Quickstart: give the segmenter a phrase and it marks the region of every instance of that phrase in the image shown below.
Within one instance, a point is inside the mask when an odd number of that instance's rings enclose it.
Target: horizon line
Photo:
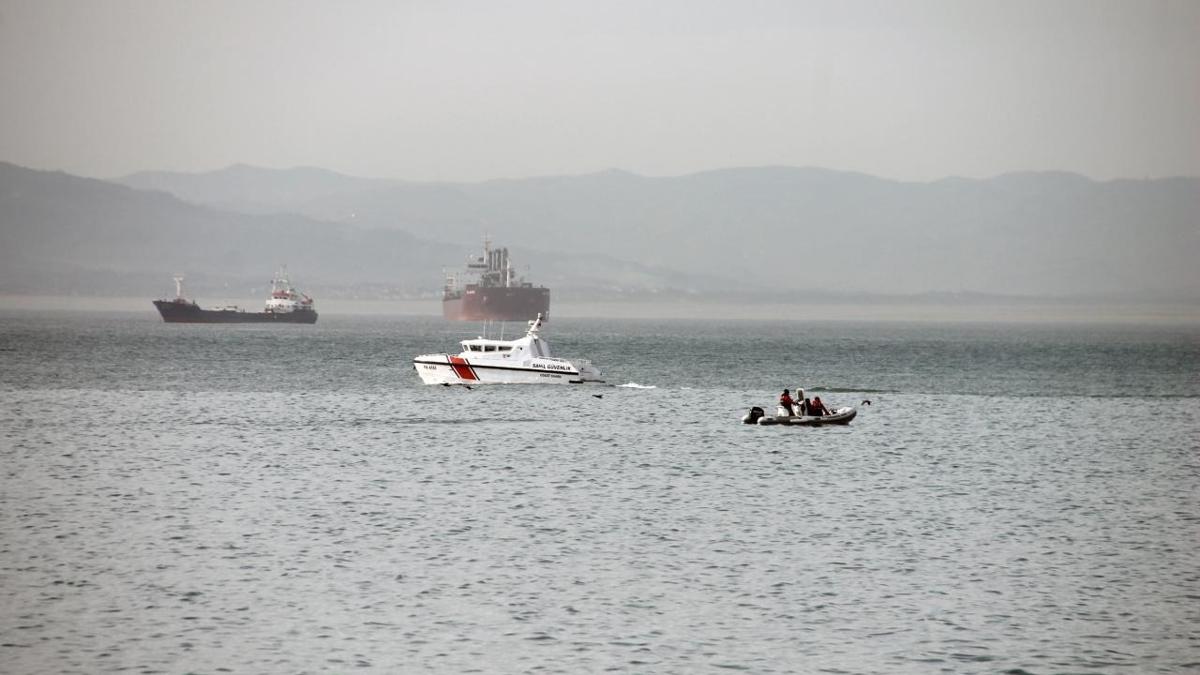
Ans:
[[[417,179],[355,174],[317,165],[306,164],[287,166],[273,166],[237,161],[218,168],[195,170],[163,169],[142,169],[114,176],[95,175],[57,167],[31,166],[0,158],[1,163],[32,171],[47,173],[60,173],[112,183],[117,183],[141,175],[164,174],[195,177],[216,175],[240,169],[274,173],[284,173],[296,171],[316,171],[351,179],[414,185],[480,185],[492,183],[599,177],[608,174],[623,175],[650,180],[687,178],[725,172],[781,170],[792,171],[807,171],[865,178],[901,184],[930,185],[950,181],[985,182],[1016,176],[1063,176],[1083,179],[1093,183],[1140,182],[1180,180],[1200,180],[1200,175],[1176,174],[1145,176],[1120,176],[1103,178],[1064,168],[1045,168],[1012,170],[988,175],[969,175],[949,173],[937,178],[925,179],[900,178],[854,169],[835,168],[814,165],[768,164],[736,164],[678,173],[659,174],[641,173],[629,169],[614,167],[588,171],[557,173],[542,173],[517,176],[500,176],[474,180],[450,179]]]

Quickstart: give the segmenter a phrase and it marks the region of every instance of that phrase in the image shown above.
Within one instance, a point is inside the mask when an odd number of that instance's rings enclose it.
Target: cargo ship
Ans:
[[[485,238],[483,256],[468,256],[463,280],[456,274],[447,275],[443,295],[443,317],[453,321],[534,321],[540,314],[543,321],[549,318],[550,290],[543,286],[535,286],[515,274],[507,248],[492,248],[490,240]]]
[[[210,309],[201,308],[196,302],[185,297],[183,290],[183,276],[175,276],[176,298],[169,300],[156,300],[152,302],[165,322],[196,323],[291,323],[314,324],[318,316],[312,298],[295,290],[288,279],[286,268],[281,268],[272,281],[272,289],[262,312],[250,312],[235,306]]]

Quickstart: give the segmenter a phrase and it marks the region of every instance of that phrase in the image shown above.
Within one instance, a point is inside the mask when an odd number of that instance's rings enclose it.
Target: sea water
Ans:
[[[163,324],[150,312],[118,315],[14,312],[0,318],[0,671],[14,673],[621,672],[979,673],[1182,672],[1200,668],[1200,329],[1194,327],[861,323],[553,320],[544,333],[558,355],[589,358],[604,371],[607,385],[446,388],[421,385],[410,364],[414,354],[450,350],[479,327],[432,319],[323,316],[317,326]],[[739,419],[752,404],[771,410],[784,387],[860,409],[849,427],[794,428],[741,425]]]

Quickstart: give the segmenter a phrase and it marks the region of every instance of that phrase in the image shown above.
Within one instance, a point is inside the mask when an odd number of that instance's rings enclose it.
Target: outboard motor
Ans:
[[[744,417],[743,415],[742,422],[745,424],[757,424],[759,419],[765,415],[763,408],[754,405]]]

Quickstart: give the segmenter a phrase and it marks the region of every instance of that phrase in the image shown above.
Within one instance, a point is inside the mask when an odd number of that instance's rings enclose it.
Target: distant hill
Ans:
[[[527,251],[585,252],[703,278],[726,277],[744,288],[774,289],[768,292],[800,298],[828,291],[852,293],[980,293],[984,294],[1200,297],[1200,178],[1100,181],[1060,172],[1009,174],[986,180],[952,178],[926,183],[895,182],[866,175],[811,168],[773,167],[727,169],[674,177],[645,177],[621,171],[464,184],[420,183],[354,178],[313,169],[272,170],[238,166],[204,175],[142,173],[121,180],[127,184],[159,189],[201,204],[301,214],[324,221],[407,232],[442,242],[474,243],[488,231],[528,261]]]
[[[137,189],[167,192],[189,202],[211,206],[222,209],[250,213],[305,212],[303,206],[314,200],[393,185],[393,181],[357,178],[318,168],[304,167],[282,170],[262,169],[240,164],[220,170],[201,173],[162,172],[146,171],[133,174],[113,181]]]
[[[171,274],[186,273],[189,290],[197,296],[260,294],[278,265],[288,263],[295,281],[319,299],[323,297],[436,297],[441,293],[443,267],[455,268],[482,244],[472,236],[468,245],[432,241],[401,230],[325,222],[296,213],[240,213],[188,202],[165,192],[139,190],[114,183],[0,163],[0,292],[93,295],[119,294],[156,296],[172,291]],[[650,292],[656,290],[725,287],[726,281],[614,259],[589,252],[550,252],[527,248],[513,253],[520,272],[531,266],[531,280],[551,286],[560,298],[563,293]],[[303,180],[304,173],[289,172],[285,181],[248,182],[240,194],[248,200],[255,195],[284,200],[294,181],[296,191],[321,193],[321,188]],[[240,168],[226,178],[234,191]],[[319,182],[337,174],[315,172]]]

